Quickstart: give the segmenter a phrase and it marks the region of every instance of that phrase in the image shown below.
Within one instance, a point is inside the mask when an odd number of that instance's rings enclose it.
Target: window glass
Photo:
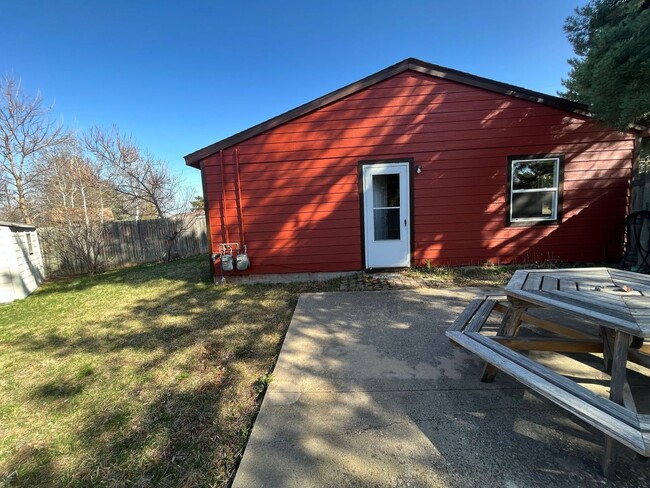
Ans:
[[[527,192],[523,193],[514,193],[512,197],[512,212],[513,218],[522,219],[546,219],[553,218],[554,198],[554,192]]]
[[[399,182],[399,174],[382,174],[378,175],[373,175],[373,208],[400,207]]]
[[[390,209],[374,209],[374,237],[376,241],[387,240],[398,240],[401,238],[400,233],[400,208],[392,208]]]
[[[513,190],[535,189],[552,188],[556,186],[555,173],[556,160],[532,160],[530,161],[518,161],[513,164],[513,177],[512,186]]]

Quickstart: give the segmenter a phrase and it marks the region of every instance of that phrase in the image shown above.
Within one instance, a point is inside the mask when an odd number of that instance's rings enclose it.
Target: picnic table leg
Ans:
[[[527,309],[527,305],[523,301],[509,299],[510,303],[510,306],[504,315],[498,332],[498,336],[512,336],[516,335],[521,324],[521,318],[523,314]],[[481,379],[482,382],[490,383],[494,381],[498,370],[496,367],[488,363],[485,363]]]
[[[609,329],[605,327],[601,327],[599,333],[603,340],[603,351],[604,371],[611,374],[612,366],[612,360],[614,348],[614,333]]]
[[[626,376],[626,367],[628,351],[631,339],[630,335],[621,331],[617,331],[615,335],[614,344],[611,359],[611,370],[610,393],[609,397],[611,401],[623,405],[624,391]],[[609,479],[614,479],[615,475],[615,464],[618,446],[618,442],[606,435],[602,466],[604,476]]]

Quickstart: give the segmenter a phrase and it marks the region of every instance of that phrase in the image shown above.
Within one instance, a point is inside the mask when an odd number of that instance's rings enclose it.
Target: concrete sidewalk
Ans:
[[[417,290],[307,294],[300,298],[269,387],[233,485],[237,488],[272,487],[424,487],[439,486],[468,487],[595,486],[648,486],[650,482],[650,463],[642,463],[627,448],[620,451],[617,483],[608,483],[599,475],[603,436],[502,373],[492,385],[479,382],[482,363],[465,351],[452,347],[443,333],[472,297],[485,292],[477,289]],[[579,368],[570,372],[597,384],[598,373],[592,378]]]

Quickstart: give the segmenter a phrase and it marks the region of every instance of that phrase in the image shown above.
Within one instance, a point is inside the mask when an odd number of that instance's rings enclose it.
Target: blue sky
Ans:
[[[551,94],[561,89],[561,78],[566,76],[572,51],[562,28],[565,18],[587,1],[545,0],[540,2],[503,0],[402,1],[243,1],[59,0],[0,0],[3,17],[3,46],[0,52],[0,71],[18,76],[29,93],[40,90],[46,100],[55,102],[55,114],[75,129],[115,124],[158,157],[165,159],[200,193],[200,172],[184,166],[182,156],[400,61],[410,57]]]

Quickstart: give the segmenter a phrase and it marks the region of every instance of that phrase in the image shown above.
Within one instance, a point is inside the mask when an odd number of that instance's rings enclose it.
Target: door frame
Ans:
[[[380,164],[408,163],[409,212],[410,225],[409,232],[409,254],[410,268],[414,263],[414,238],[415,230],[414,207],[414,158],[410,157],[398,158],[376,160],[365,160],[359,161],[357,170],[360,217],[361,259],[362,269],[365,271],[369,270],[366,259],[365,218],[365,201],[363,175],[364,166]],[[401,269],[399,268],[371,268],[374,271]]]

